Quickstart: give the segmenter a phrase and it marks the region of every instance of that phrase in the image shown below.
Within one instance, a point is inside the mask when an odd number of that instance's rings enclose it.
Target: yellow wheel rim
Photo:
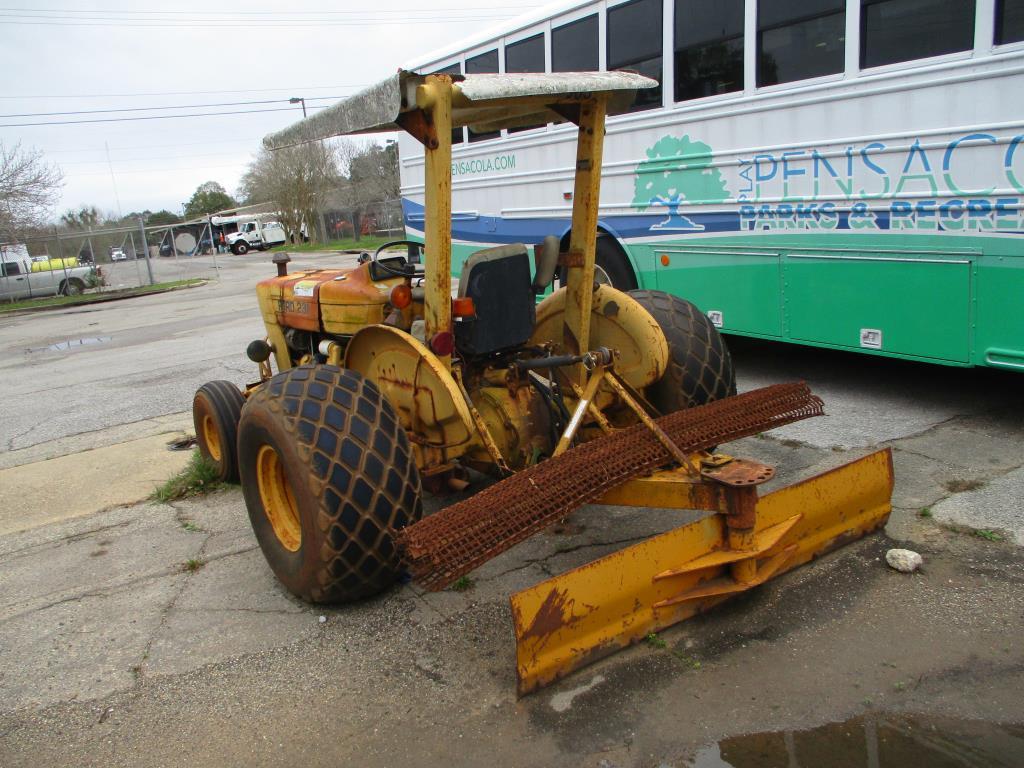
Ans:
[[[220,442],[220,437],[213,419],[211,415],[205,414],[202,420],[202,427],[204,442],[212,460],[218,463],[222,460],[222,450]]]
[[[301,544],[301,529],[297,507],[290,485],[286,478],[283,465],[275,449],[268,445],[263,445],[259,450],[256,461],[257,479],[258,488],[265,513],[278,540],[285,549],[292,552],[297,551]]]

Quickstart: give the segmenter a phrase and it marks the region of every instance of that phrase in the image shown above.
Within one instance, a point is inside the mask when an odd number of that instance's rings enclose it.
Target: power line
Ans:
[[[0,7],[0,11],[11,12],[92,14],[100,14],[109,13],[126,15],[130,14],[135,15],[201,15],[205,13],[238,16],[258,16],[291,14],[298,15],[340,15],[365,13],[365,11],[353,10],[326,10],[308,11],[300,10],[278,11],[237,11],[233,10],[217,11],[204,9],[203,12],[187,10],[93,9],[85,10],[81,9],[55,8],[50,9],[15,7]],[[392,13],[401,14],[435,12],[461,12],[465,11],[478,12],[488,9],[461,6],[463,7],[433,8],[427,10],[420,8],[390,9],[377,9],[375,13]],[[539,7],[535,5],[518,6],[527,9]]]
[[[242,110],[218,112],[171,115],[161,115],[125,117],[62,121],[47,121],[24,123],[0,124],[0,128],[11,128],[78,124],[101,123],[169,119],[201,117],[261,113],[288,111],[293,112],[295,108],[290,107],[286,108],[276,108],[253,110]],[[321,106],[311,106],[309,111],[325,108]]]
[[[289,102],[289,99],[278,99],[198,104],[125,108],[118,108],[54,112],[11,114],[0,115],[0,119],[53,116],[112,113],[121,112],[153,111],[177,109],[188,109],[231,106],[282,103]],[[325,100],[337,100],[344,96],[324,96],[322,97],[306,97],[306,101]]]
[[[115,28],[170,28],[219,29],[267,29],[384,26],[403,26],[411,24],[443,24],[506,20],[512,16],[485,16],[433,17],[421,16],[402,18],[373,18],[337,20],[283,20],[249,21],[233,19],[197,19],[193,21],[182,21],[166,19],[125,19],[110,17],[91,17],[84,19],[22,15],[0,14],[6,20],[0,21],[4,25],[34,26],[110,27]]]
[[[180,95],[205,95],[247,93],[264,93],[278,91],[289,91],[298,92],[316,90],[333,90],[343,88],[358,88],[367,87],[367,83],[347,84],[327,86],[293,86],[273,88],[202,91],[168,91],[162,92],[90,94],[36,95],[13,95],[1,94],[0,98],[9,99],[44,99],[67,98],[73,99],[92,98],[109,98],[150,97]]]

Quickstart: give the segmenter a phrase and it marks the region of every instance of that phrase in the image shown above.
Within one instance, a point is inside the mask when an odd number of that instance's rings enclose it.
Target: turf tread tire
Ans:
[[[293,594],[316,604],[348,602],[380,593],[399,579],[401,563],[393,532],[422,518],[421,481],[409,440],[394,411],[375,384],[354,371],[327,365],[298,366],[275,376],[250,396],[242,415],[239,436],[240,471],[246,504],[257,539],[275,575]],[[302,536],[298,551],[290,552],[281,545],[266,516],[256,478],[256,455],[261,445],[269,443],[277,450],[296,501]]]
[[[653,405],[663,413],[667,413],[704,404],[736,394],[735,374],[730,353],[721,335],[705,314],[693,303],[662,291],[646,290],[635,290],[629,292],[653,317],[664,333],[669,347],[668,367],[659,381],[647,388],[646,394]]]
[[[202,385],[196,393],[193,403],[193,420],[198,446],[202,455],[217,467],[218,477],[222,482],[237,484],[239,480],[237,453],[237,441],[238,427],[242,409],[245,403],[245,397],[233,383],[223,380],[215,380]],[[218,432],[221,449],[221,460],[214,459],[206,443],[202,422],[204,413],[210,413]]]

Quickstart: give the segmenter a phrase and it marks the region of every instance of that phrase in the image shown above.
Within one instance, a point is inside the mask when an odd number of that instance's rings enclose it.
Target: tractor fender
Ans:
[[[662,330],[653,317],[631,296],[608,285],[599,285],[593,295],[590,330],[590,348],[595,349],[603,346],[618,352],[614,367],[619,376],[635,389],[640,390],[660,380],[667,368],[669,357],[668,343]],[[536,308],[536,324],[529,343],[536,346],[549,341],[561,352],[567,289],[561,288],[543,300]]]
[[[473,448],[476,436],[471,414],[458,385],[448,369],[434,353],[411,335],[399,329],[383,325],[370,325],[355,333],[346,347],[344,365],[374,382],[395,410],[414,447],[419,468],[427,474],[433,469],[439,469]]]

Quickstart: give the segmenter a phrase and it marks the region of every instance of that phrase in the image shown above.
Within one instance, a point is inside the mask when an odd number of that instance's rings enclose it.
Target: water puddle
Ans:
[[[685,765],[691,768],[818,768],[825,766],[840,768],[906,768],[910,766],[927,766],[931,768],[998,768],[1024,765],[1024,725],[1001,725],[978,720],[966,720],[918,715],[872,714],[807,730],[767,732],[729,738],[702,748]]]
[[[63,341],[44,347],[31,350],[32,351],[41,351],[45,350],[54,351],[66,351],[80,347],[107,342],[111,340],[111,336],[105,336],[101,337],[92,337]]]

